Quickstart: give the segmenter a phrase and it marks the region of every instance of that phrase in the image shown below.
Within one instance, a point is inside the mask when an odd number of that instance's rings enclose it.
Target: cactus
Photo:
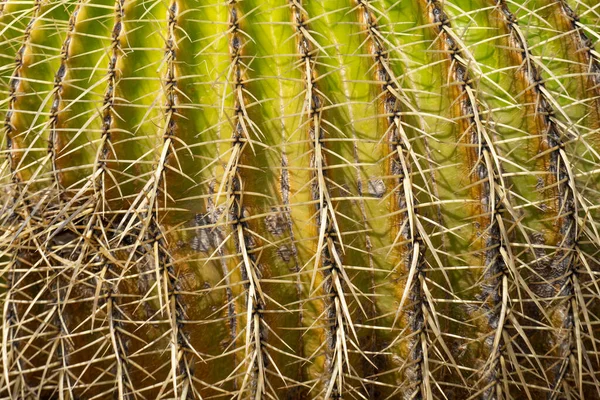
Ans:
[[[0,399],[535,399],[600,399],[600,214],[600,49],[600,8],[595,0],[3,0],[0,4],[0,108],[4,124],[0,178],[0,301],[2,312]]]

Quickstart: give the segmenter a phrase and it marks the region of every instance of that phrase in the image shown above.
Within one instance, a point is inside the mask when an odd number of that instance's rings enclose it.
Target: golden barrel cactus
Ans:
[[[0,176],[0,304],[2,308],[0,391],[1,399],[537,399],[600,399],[600,52],[600,5],[594,0],[4,0],[0,2],[0,111],[4,122]]]

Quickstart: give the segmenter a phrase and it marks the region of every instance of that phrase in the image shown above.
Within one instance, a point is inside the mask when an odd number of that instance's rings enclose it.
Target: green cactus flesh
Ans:
[[[4,0],[0,2],[0,110],[4,124],[0,170],[0,304],[2,308],[0,399],[600,399],[600,46],[600,6],[593,0]]]

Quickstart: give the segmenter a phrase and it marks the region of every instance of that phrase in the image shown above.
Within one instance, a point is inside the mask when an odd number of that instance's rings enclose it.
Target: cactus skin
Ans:
[[[600,169],[600,9],[594,0],[225,0],[4,0],[0,2],[0,108],[4,125],[0,174],[0,300],[2,311],[0,399],[212,399],[600,399]]]

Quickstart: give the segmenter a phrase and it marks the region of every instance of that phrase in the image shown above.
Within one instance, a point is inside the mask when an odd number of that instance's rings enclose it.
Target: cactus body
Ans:
[[[594,0],[263,0],[5,0],[0,3],[0,102],[4,128],[0,174],[0,301],[2,312],[0,398],[13,399],[499,399],[600,399],[600,222],[600,49],[600,9]]]

